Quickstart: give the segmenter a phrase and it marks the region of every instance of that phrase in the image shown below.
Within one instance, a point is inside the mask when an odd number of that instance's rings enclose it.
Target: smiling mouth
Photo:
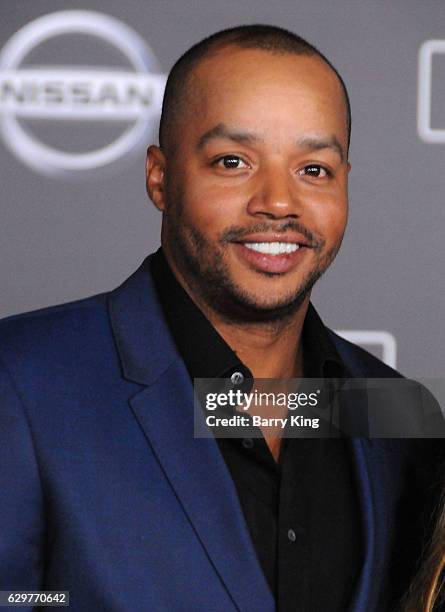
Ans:
[[[265,273],[269,276],[285,274],[297,268],[305,258],[305,254],[309,250],[310,245],[306,243],[304,239],[296,236],[291,238],[290,236],[284,239],[279,239],[265,240],[266,236],[257,236],[256,240],[252,239],[243,241],[238,241],[234,243],[235,249],[238,256],[249,268],[261,273]]]
[[[300,244],[296,243],[286,242],[244,242],[242,245],[249,249],[256,252],[267,255],[279,255],[288,254],[292,253],[296,251],[300,248]]]

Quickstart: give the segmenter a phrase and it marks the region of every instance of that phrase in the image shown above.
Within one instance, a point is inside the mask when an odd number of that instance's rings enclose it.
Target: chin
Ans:
[[[267,291],[259,292],[250,292],[246,291],[235,291],[225,304],[232,305],[232,309],[228,308],[227,315],[230,310],[233,317],[245,320],[270,322],[281,320],[293,315],[300,308],[308,293],[300,293],[296,292],[290,295],[288,292],[285,294],[277,293],[273,295],[269,295],[265,298]]]
[[[249,302],[256,305],[259,309],[265,309],[285,306],[294,301],[304,288],[305,284],[302,280],[291,283],[289,279],[282,276],[278,277],[275,275],[267,277],[263,274],[257,276],[255,280],[249,279],[250,282],[238,282],[232,284],[238,288],[238,294],[248,298]]]
[[[264,292],[254,292],[250,293],[246,292],[238,296],[241,302],[243,302],[254,310],[265,311],[285,308],[294,301],[294,296],[276,294],[272,295],[265,290]]]

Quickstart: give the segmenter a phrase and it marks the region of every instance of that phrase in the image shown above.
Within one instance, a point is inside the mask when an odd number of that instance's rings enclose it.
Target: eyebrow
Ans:
[[[248,144],[264,142],[264,139],[257,135],[249,132],[244,132],[229,128],[225,123],[220,123],[203,134],[199,139],[195,150],[200,151],[210,141],[215,139],[222,138],[243,144]],[[335,135],[326,137],[304,136],[296,140],[296,145],[301,148],[307,149],[311,151],[316,151],[326,149],[330,149],[337,153],[343,162],[344,156],[343,148]]]
[[[335,135],[333,135],[326,138],[324,137],[319,138],[315,137],[302,137],[297,140],[297,145],[301,147],[309,150],[314,151],[325,149],[330,149],[337,153],[342,161],[344,160],[344,155],[343,148],[338,140]]]
[[[262,142],[263,140],[255,134],[234,130],[230,128],[224,123],[220,123],[203,134],[199,139],[197,145],[197,151],[199,151],[211,140],[219,138],[223,138],[244,144],[250,144],[256,142]]]

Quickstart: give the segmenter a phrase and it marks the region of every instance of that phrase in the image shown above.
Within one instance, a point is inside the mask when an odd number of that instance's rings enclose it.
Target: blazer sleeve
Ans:
[[[23,406],[10,378],[0,363],[0,590],[34,590],[43,588],[44,532],[43,500],[42,487],[30,426]],[[29,610],[23,606],[20,610]]]

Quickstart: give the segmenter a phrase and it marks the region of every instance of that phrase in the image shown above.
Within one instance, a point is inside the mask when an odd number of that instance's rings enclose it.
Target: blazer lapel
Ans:
[[[153,285],[146,260],[139,270],[122,286],[110,295],[109,305],[111,322],[122,365],[124,377],[143,385],[143,389],[129,400],[134,413],[197,537],[206,551],[209,561],[230,595],[237,609],[245,611],[273,612],[274,601],[259,564],[247,529],[234,485],[214,438],[194,438],[194,397],[192,384],[167,328]]]
[[[131,399],[131,406],[155,453],[168,481],[174,490],[196,534],[207,553],[209,560],[231,596],[236,607],[241,610],[261,611],[274,610],[273,600],[258,562],[247,530],[234,486],[214,438],[194,438],[193,389],[183,364],[178,360],[157,382]]]
[[[369,453],[371,449],[368,440],[361,438],[350,438],[349,443],[354,469],[358,495],[362,528],[361,531],[363,547],[363,564],[350,607],[351,612],[360,612],[364,610],[371,612],[374,608],[371,602],[378,591],[378,584],[376,584],[376,565],[378,558],[376,532],[376,521],[374,497],[375,493],[371,485],[370,470],[370,460]]]
[[[379,487],[378,452],[372,440],[366,437],[369,433],[368,412],[368,405],[366,395],[363,390],[354,390],[354,384],[348,385],[347,381],[340,394],[341,400],[340,428],[349,438],[348,442],[353,466],[360,511],[362,544],[363,548],[363,562],[361,570],[351,602],[350,612],[368,612],[377,611],[380,592],[379,573],[379,566],[384,563],[381,538],[385,533],[384,515],[377,510],[379,505],[385,505],[386,499],[383,491]],[[336,334],[330,334],[346,367],[350,378],[366,378],[366,373],[358,365],[344,344],[339,343]]]

